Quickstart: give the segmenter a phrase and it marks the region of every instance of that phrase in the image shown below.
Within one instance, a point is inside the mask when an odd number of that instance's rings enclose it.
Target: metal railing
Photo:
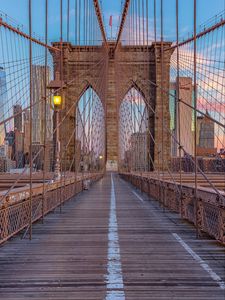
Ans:
[[[93,183],[102,177],[104,175],[101,173],[94,173],[77,177],[77,179],[71,178],[66,179],[64,183],[58,182],[48,183],[47,190],[43,198],[43,193],[42,184],[39,184],[34,187],[32,197],[33,198],[32,205],[32,223],[33,223],[42,218],[43,214],[46,215],[53,210],[70,199],[77,194],[81,192],[85,188],[84,184],[85,180],[89,180]],[[25,229],[29,227],[30,217],[30,198],[29,193],[24,190],[23,194],[21,193],[21,189],[17,192],[15,188],[8,197],[8,205],[7,202],[0,208],[0,245],[6,241],[11,237],[15,235]],[[18,201],[13,202],[9,200],[12,195],[16,200],[16,194],[20,195],[17,199]],[[23,195],[21,199],[21,195]]]
[[[223,198],[219,198],[216,192],[210,188],[198,187],[197,196],[198,201],[195,201],[195,186],[182,184],[182,189],[178,189],[176,184],[171,181],[164,181],[163,186],[161,180],[152,177],[148,175],[142,175],[127,173],[120,173],[122,178],[128,181],[143,192],[147,193],[152,198],[156,200],[162,199],[162,193],[164,193],[164,201],[163,205],[169,209],[180,214],[182,218],[188,220],[196,226],[196,213],[198,217],[197,220],[199,230],[208,234],[223,244],[225,244],[225,202]],[[225,197],[225,192],[221,192],[221,196]],[[180,190],[183,193],[180,195]]]

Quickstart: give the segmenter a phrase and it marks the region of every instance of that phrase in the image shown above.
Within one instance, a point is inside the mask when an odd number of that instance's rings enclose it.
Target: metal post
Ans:
[[[56,108],[55,113],[55,141],[56,139],[55,146],[55,157],[54,174],[54,178],[55,180],[59,180],[61,178],[60,169],[60,149],[59,132],[59,125],[58,127],[59,121],[59,112]]]

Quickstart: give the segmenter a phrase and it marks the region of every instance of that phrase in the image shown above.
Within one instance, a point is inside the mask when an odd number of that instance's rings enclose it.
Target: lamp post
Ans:
[[[52,91],[53,95],[53,107],[55,118],[55,124],[54,128],[55,136],[55,148],[54,167],[54,179],[58,181],[61,177],[60,166],[60,149],[59,128],[59,112],[62,108],[63,104],[63,92],[64,82],[60,80],[60,73],[56,71],[55,76],[55,80],[51,81],[48,86],[48,90],[49,89]]]
[[[55,153],[54,172],[54,178],[55,180],[59,180],[61,178],[60,167],[60,149],[59,130],[59,111],[61,107],[62,103],[62,96],[58,95],[54,95],[53,98],[54,109],[55,117]]]

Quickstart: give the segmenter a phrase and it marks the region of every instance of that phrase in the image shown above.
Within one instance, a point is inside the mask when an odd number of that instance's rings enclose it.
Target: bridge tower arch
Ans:
[[[148,110],[149,129],[154,137],[154,147],[152,142],[149,143],[149,148],[154,161],[154,168],[160,170],[164,167],[160,158],[162,149],[162,98],[163,96],[164,114],[164,158],[169,162],[171,154],[170,148],[171,140],[170,134],[167,130],[170,121],[169,108],[169,82],[170,58],[173,51],[170,42],[163,42],[163,65],[164,63],[163,85],[164,89],[162,95],[159,87],[162,86],[161,61],[162,57],[161,52],[161,42],[154,43],[150,46],[142,45],[129,46],[119,43],[115,51],[115,42],[108,40],[107,45],[89,46],[75,46],[70,43],[63,43],[62,47],[63,51],[63,79],[67,86],[65,94],[65,110],[61,112],[61,119],[69,107],[70,107],[79,100],[81,95],[87,86],[92,86],[94,90],[99,96],[102,101],[105,111],[106,143],[105,156],[106,166],[108,170],[118,170],[119,154],[119,112],[120,104],[129,89],[133,86],[143,94],[145,99]],[[65,130],[74,130],[74,112],[72,111]],[[55,72],[60,70],[60,57],[56,55],[54,57]],[[61,142],[62,146],[66,144],[66,135],[62,127],[61,132]],[[71,145],[71,152],[68,156],[68,165],[70,160],[74,156],[73,149]],[[60,48],[61,43],[54,43],[54,46]]]

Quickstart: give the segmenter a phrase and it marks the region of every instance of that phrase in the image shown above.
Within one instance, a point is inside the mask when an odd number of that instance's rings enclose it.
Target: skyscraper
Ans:
[[[33,102],[34,104],[32,112],[32,137],[33,143],[43,144],[44,140],[44,135],[45,125],[47,130],[46,133],[46,137],[48,141],[52,140],[52,126],[53,128],[52,119],[52,113],[50,107],[49,101],[47,101],[46,106],[46,121],[45,118],[45,102],[44,98],[45,94],[45,66],[37,65],[33,65],[32,71],[33,73]],[[50,70],[48,66],[47,71],[47,83],[49,82],[50,76]]]
[[[5,118],[4,111],[5,113],[5,105],[7,102],[7,90],[6,75],[5,71],[3,67],[0,67],[0,122],[2,122]],[[5,135],[5,127],[3,123],[1,126],[0,124],[0,145],[2,145],[4,141]]]
[[[24,140],[24,153],[25,155],[29,154],[30,150],[30,114],[29,116],[30,112],[29,110],[28,110],[24,112],[23,117],[23,124]]]
[[[175,136],[178,141],[179,135],[179,127],[180,125],[180,143],[183,147],[186,152],[191,155],[194,155],[194,131],[193,124],[194,126],[193,117],[193,112],[192,108],[188,107],[188,105],[192,106],[193,102],[193,91],[192,78],[186,77],[179,77],[179,87],[178,86],[178,81],[174,82],[170,84],[170,93],[175,96],[170,96],[170,111],[171,121],[170,128],[172,132]],[[172,137],[171,141],[172,145],[171,150],[172,148],[172,156],[178,156],[178,146],[175,140]],[[179,123],[177,108],[176,97],[178,89],[179,89],[179,98],[183,101],[180,104],[180,118],[181,122]],[[184,151],[181,152],[182,156],[184,155]]]
[[[16,129],[21,132],[22,132],[22,123],[23,125],[22,118],[22,106],[17,104],[18,105],[14,105],[13,107],[14,123],[14,130]]]
[[[210,116],[207,110],[206,112],[206,116],[202,117],[198,117],[197,122],[197,135],[198,141],[197,139],[198,145],[198,146],[202,148],[213,149],[214,147],[214,134],[215,126],[214,122],[207,116]]]

